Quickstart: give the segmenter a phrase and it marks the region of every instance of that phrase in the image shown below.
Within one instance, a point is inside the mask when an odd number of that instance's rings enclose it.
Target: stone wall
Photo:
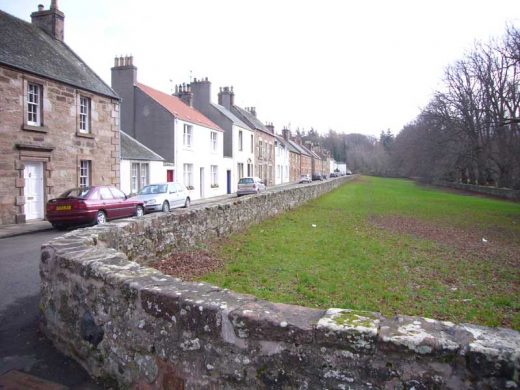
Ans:
[[[506,188],[500,188],[494,187],[468,184],[443,181],[436,180],[431,183],[437,186],[445,187],[478,193],[497,197],[509,200],[520,201],[520,190],[514,190]]]
[[[464,324],[460,325],[415,317],[385,318],[376,313],[338,309],[321,310],[269,302],[203,283],[186,282],[142,265],[153,258],[218,238],[314,198],[346,181],[348,177],[287,189],[166,214],[160,213],[72,232],[43,245],[41,260],[41,307],[44,331],[60,350],[76,359],[93,375],[113,386],[126,387],[134,385],[141,389],[226,388],[251,388],[428,389],[517,388],[520,365],[520,333],[506,329],[496,329]]]

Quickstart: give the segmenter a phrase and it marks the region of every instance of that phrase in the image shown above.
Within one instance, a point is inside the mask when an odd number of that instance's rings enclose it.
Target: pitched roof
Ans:
[[[129,135],[122,131],[120,131],[121,151],[121,159],[134,160],[160,161],[164,161],[164,158],[159,155]]]
[[[266,133],[274,136],[274,134],[270,132],[264,124],[254,115],[248,111],[237,106],[233,105],[231,108],[232,113],[237,116],[249,125],[249,127],[262,131]]]
[[[206,117],[196,109],[186,104],[176,96],[170,95],[137,82],[137,87],[146,94],[158,103],[178,119],[196,124],[219,131],[223,131],[221,128]]]
[[[212,107],[216,109],[230,120],[236,125],[245,129],[246,129],[253,130],[229,110],[225,107],[221,105],[213,103],[210,103]]]
[[[290,145],[291,145],[299,152],[297,153],[303,154],[310,157],[312,156],[309,150],[303,146],[294,141],[290,140],[289,141]]]
[[[0,63],[16,69],[57,81],[95,93],[115,98],[119,97],[94,71],[62,41],[55,39],[36,26],[13,16],[0,10]]]

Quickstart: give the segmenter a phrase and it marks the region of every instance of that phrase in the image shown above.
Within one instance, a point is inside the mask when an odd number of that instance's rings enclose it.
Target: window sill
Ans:
[[[93,139],[95,138],[94,134],[90,133],[85,133],[77,131],[76,134],[77,137],[80,137]]]
[[[22,126],[22,130],[35,132],[42,133],[48,133],[48,128],[45,126],[36,126],[27,124],[23,124]]]

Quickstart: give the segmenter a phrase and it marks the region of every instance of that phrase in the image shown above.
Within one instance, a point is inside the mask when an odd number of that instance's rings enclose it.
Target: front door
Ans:
[[[44,209],[43,172],[43,162],[26,162],[24,172],[25,185],[24,190],[25,201],[24,212],[27,220],[43,219],[44,215]]]
[[[231,194],[231,170],[227,170],[227,194]]]
[[[205,185],[204,169],[202,166],[200,169],[200,197],[203,198],[204,198],[205,192],[204,193]]]

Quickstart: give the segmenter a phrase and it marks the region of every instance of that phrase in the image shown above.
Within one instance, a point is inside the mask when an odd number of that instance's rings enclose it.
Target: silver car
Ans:
[[[239,180],[238,185],[237,196],[249,194],[257,194],[261,192],[266,190],[266,186],[264,182],[260,178],[256,177],[244,177]]]
[[[172,182],[170,183],[165,183],[151,184],[143,187],[134,199],[141,200],[143,201],[146,212],[157,211],[169,212],[171,208],[186,207],[186,208],[190,206],[190,198],[186,188],[182,183]]]

